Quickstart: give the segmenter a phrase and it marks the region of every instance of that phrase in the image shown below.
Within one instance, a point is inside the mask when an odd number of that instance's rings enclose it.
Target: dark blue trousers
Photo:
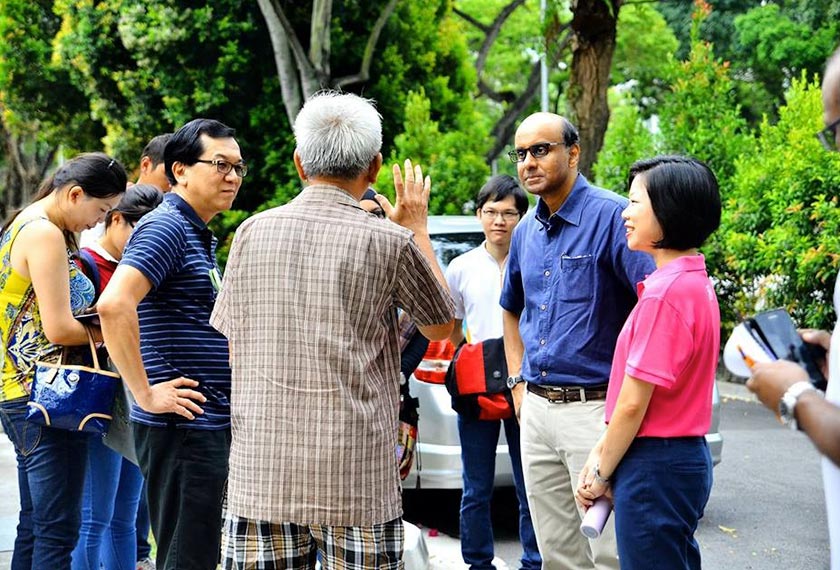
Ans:
[[[668,438],[642,438],[634,440],[615,472],[613,481],[615,522],[619,559],[622,570],[690,570],[701,570],[700,550],[694,535],[708,500],[712,485],[712,460],[704,437]]]

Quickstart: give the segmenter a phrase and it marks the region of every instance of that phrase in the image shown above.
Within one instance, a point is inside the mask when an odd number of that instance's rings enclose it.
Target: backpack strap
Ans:
[[[83,272],[93,283],[95,294],[93,303],[96,303],[101,293],[101,282],[99,269],[94,258],[88,250],[84,249],[80,249],[72,256],[80,262],[80,266]]]

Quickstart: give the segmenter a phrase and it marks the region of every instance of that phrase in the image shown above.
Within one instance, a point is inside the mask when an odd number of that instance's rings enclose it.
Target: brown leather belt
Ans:
[[[529,382],[526,387],[528,391],[545,399],[552,403],[586,402],[590,400],[602,400],[606,398],[607,390],[605,385],[589,388],[578,386],[556,386],[549,387],[533,384]]]

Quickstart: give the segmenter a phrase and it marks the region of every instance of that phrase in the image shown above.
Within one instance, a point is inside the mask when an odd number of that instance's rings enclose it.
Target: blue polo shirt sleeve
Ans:
[[[178,270],[182,265],[187,242],[187,238],[183,226],[171,217],[160,216],[153,219],[144,224],[142,220],[135,228],[126,246],[120,263],[138,269],[152,284],[156,290],[164,282],[168,275]]]
[[[522,232],[518,226],[514,230],[509,251],[503,286],[500,300],[500,304],[503,309],[514,314],[519,314],[523,311],[525,304],[519,251],[522,238]]]

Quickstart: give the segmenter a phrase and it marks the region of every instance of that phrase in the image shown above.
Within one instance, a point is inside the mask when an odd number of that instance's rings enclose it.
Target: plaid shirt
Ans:
[[[396,306],[404,309],[419,326],[447,323],[454,312],[448,293],[438,282],[407,230],[366,213],[348,193],[331,186],[310,186],[290,203],[249,218],[237,231],[211,323],[230,339],[233,374],[231,417],[233,438],[230,461],[228,508],[236,516],[265,521],[346,526],[381,524],[401,516],[401,501],[395,452],[399,387],[399,344]]]

